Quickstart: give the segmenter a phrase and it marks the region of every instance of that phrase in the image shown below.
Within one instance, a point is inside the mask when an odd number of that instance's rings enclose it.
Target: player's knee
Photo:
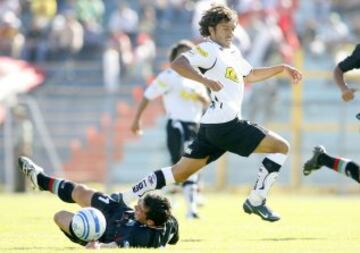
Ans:
[[[72,195],[73,199],[77,202],[82,199],[83,199],[85,195],[86,195],[89,190],[90,189],[86,186],[82,184],[78,184],[75,188]]]
[[[279,153],[286,154],[288,153],[290,148],[290,144],[284,139],[277,139],[271,144],[273,144],[272,146],[271,153]]]
[[[53,219],[55,223],[59,226],[62,224],[63,216],[64,218],[65,211],[57,211],[59,212],[55,213]]]
[[[283,139],[283,140],[280,141],[279,148],[279,153],[286,154],[288,153],[290,149],[290,145],[288,141]]]

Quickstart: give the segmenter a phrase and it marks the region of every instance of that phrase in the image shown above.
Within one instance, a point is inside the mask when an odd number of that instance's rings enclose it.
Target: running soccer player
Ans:
[[[183,157],[174,166],[163,168],[152,173],[136,184],[128,191],[122,194],[123,200],[127,203],[142,196],[147,192],[164,187],[166,185],[184,181],[209,163],[216,160],[227,151],[246,157],[254,153],[262,153],[267,154],[260,166],[257,180],[253,189],[243,204],[244,211],[249,214],[255,214],[267,221],[278,221],[281,217],[266,206],[266,200],[270,189],[277,179],[280,169],[286,160],[289,149],[289,143],[279,135],[256,124],[243,119],[241,113],[244,88],[244,83],[250,83],[262,81],[281,73],[288,75],[294,83],[298,83],[302,78],[302,74],[291,66],[284,64],[270,67],[254,68],[243,58],[239,50],[232,44],[233,34],[237,20],[237,15],[229,8],[223,5],[214,5],[204,13],[199,23],[201,35],[205,37],[206,41],[200,44],[194,49],[184,53],[170,64],[173,70],[184,77],[201,83],[210,90],[211,103],[201,120],[200,128],[196,138],[185,150]]]

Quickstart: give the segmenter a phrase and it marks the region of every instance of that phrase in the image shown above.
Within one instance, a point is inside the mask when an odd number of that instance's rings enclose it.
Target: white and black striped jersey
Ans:
[[[197,98],[197,94],[207,97],[207,91],[204,85],[181,76],[173,70],[169,68],[161,72],[145,91],[144,95],[148,100],[152,100],[162,95],[165,109],[169,119],[178,120],[186,122],[199,122],[203,112],[203,105]]]
[[[201,123],[210,124],[222,123],[230,121],[237,117],[241,118],[241,111],[244,89],[244,84],[243,77],[251,73],[252,67],[243,57],[239,49],[233,45],[228,48],[224,48],[218,44],[208,39],[208,41],[201,43],[191,50],[184,53],[183,54],[188,60],[192,66],[198,69],[203,73],[203,75],[210,79],[221,82],[224,86],[220,91],[211,91],[210,95],[211,99],[211,104],[201,119]]]

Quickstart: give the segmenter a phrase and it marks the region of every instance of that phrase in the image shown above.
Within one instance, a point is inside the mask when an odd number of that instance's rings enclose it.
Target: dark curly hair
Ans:
[[[186,49],[189,50],[194,47],[194,45],[191,41],[187,40],[180,40],[179,42],[172,46],[171,51],[170,49],[169,60],[171,62],[176,59],[180,52],[184,50],[182,49]]]
[[[223,21],[227,22],[232,21],[236,22],[237,18],[237,14],[232,10],[228,7],[224,5],[213,5],[211,8],[204,12],[204,13],[199,23],[200,29],[199,28],[200,33],[203,37],[207,37],[210,36],[209,27],[215,27],[215,26]]]
[[[156,194],[147,194],[143,199],[143,203],[145,208],[147,209],[146,214],[147,219],[151,219],[155,224],[155,226],[163,226],[168,220],[171,216],[171,206],[169,201],[166,197]]]

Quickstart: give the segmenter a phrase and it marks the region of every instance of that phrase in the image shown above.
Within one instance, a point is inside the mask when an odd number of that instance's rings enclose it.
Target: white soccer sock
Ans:
[[[152,172],[152,173],[133,186],[130,190],[123,193],[122,196],[123,200],[125,204],[130,205],[132,201],[136,200],[140,198],[145,194],[148,192],[158,189],[160,189],[166,185],[175,183],[175,180],[173,176],[171,167],[166,167],[158,171]]]
[[[265,157],[272,161],[280,165],[281,167],[285,162],[286,160],[288,155],[287,154],[277,153],[271,153],[273,154],[269,154]]]
[[[161,170],[164,176],[165,180],[165,185],[175,184],[174,183],[176,182],[172,172],[172,167],[164,167],[166,168],[162,168]]]
[[[187,185],[183,186],[183,191],[188,215],[190,214],[197,213],[197,185],[195,184],[185,184]]]
[[[255,206],[261,205],[263,201],[264,200],[265,200],[271,187],[275,182],[277,180],[278,174],[279,176],[278,170],[273,171],[269,170],[264,166],[260,166],[256,183],[248,198],[251,204]],[[282,166],[285,161],[287,157],[287,155],[279,153],[275,153],[277,154],[271,154],[267,155],[264,161],[269,160],[279,167]]]

